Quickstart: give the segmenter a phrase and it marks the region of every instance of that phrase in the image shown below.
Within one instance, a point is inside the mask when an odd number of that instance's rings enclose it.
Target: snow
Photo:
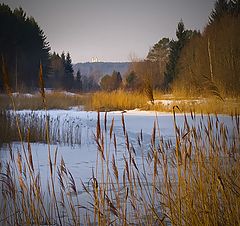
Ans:
[[[30,98],[34,96],[34,94],[27,93],[23,93],[15,92],[16,93],[12,93],[13,97],[20,97],[18,96],[23,97]]]
[[[80,184],[81,179],[86,185],[92,177],[92,169],[96,168],[97,146],[94,140],[94,135],[96,132],[97,117],[99,113],[92,111],[82,111],[77,108],[73,108],[70,110],[49,110],[47,113],[51,119],[58,119],[61,128],[63,126],[66,136],[69,132],[68,128],[70,124],[81,128],[81,145],[50,145],[51,158],[53,162],[55,150],[57,149],[57,166],[59,166],[62,158],[63,158],[66,166],[72,174],[77,184],[77,193],[81,198],[81,202],[88,202],[87,197]],[[136,109],[129,111],[119,111],[107,112],[107,128],[108,132],[114,117],[114,128],[113,130],[116,135],[117,141],[117,145],[116,160],[120,175],[124,167],[123,155],[128,156],[128,152],[125,143],[126,143],[122,126],[122,115],[124,115],[126,129],[129,137],[129,143],[134,146],[136,153],[136,161],[139,167],[142,162],[142,150],[145,156],[150,148],[151,136],[154,124],[157,120],[160,132],[160,136],[165,140],[170,139],[175,140],[173,116],[171,113],[158,113],[151,111],[141,111]],[[46,144],[35,143],[31,143],[31,147],[35,171],[41,173],[41,181],[43,189],[47,189],[47,183],[50,176],[48,154],[48,148]],[[104,124],[105,112],[100,112],[101,127],[106,140],[105,147],[109,152],[110,160],[112,155],[115,151],[113,145],[113,141],[110,141],[109,132],[104,133]],[[3,164],[10,160],[10,156],[9,147],[6,145],[0,148],[0,159]],[[207,116],[196,115],[194,120],[189,113],[186,116],[190,125],[197,125],[202,117],[207,126]],[[218,120],[229,127],[230,132],[232,128],[232,120],[230,116],[219,115]],[[27,114],[35,114],[41,116],[47,114],[41,110],[36,111],[26,110],[17,111],[20,117]],[[176,118],[177,124],[183,129],[185,117],[183,114],[177,113]],[[11,144],[13,152],[16,158],[18,151],[22,152],[21,144],[17,142]],[[144,144],[142,149],[141,149],[138,145],[137,138],[142,130]],[[27,143],[23,144],[27,149]],[[213,118],[213,123],[217,120]],[[58,183],[56,176],[55,181]]]
[[[67,96],[79,96],[77,95],[79,94],[66,91],[65,91],[61,92],[61,93]]]
[[[59,93],[60,93],[66,96],[77,96],[80,94],[71,92],[65,91],[60,91],[58,92],[52,89],[45,88],[44,90],[46,94]],[[25,93],[15,92],[11,94],[15,97],[19,97],[18,96],[30,98],[35,96],[39,94],[39,92],[29,93]]]
[[[81,179],[85,182],[91,178],[92,174],[91,168],[95,168],[97,152],[97,146],[94,140],[94,135],[96,132],[97,116],[97,112],[89,111],[81,111],[73,109],[71,110],[49,110],[47,113],[51,119],[57,119],[66,136],[74,130],[69,130],[70,126],[74,127],[79,126],[81,139],[81,145],[76,144],[68,145],[65,144],[51,145],[51,152],[54,153],[55,149],[58,148],[58,164],[62,156],[68,168],[77,179]],[[129,137],[129,143],[133,145],[136,150],[139,163],[141,162],[141,155],[138,144],[137,138],[142,131],[144,143],[144,148],[145,152],[149,149],[154,122],[157,122],[161,137],[166,140],[175,138],[174,131],[173,115],[170,113],[158,113],[151,111],[142,111],[135,109],[137,110],[125,111],[123,114],[121,111],[107,112],[107,130],[109,131],[113,117],[114,119],[114,132],[116,135],[118,147],[117,148],[118,163],[120,168],[123,167],[122,155],[127,153],[122,125],[122,114],[124,115],[126,129]],[[42,174],[42,178],[46,179],[49,172],[48,163],[47,144],[33,143],[31,145],[33,153],[34,164]],[[19,116],[29,114],[29,115],[34,114],[41,116],[45,115],[45,111],[40,110],[36,111],[26,110],[16,111]],[[3,163],[9,160],[9,147],[2,147],[0,150],[0,158]],[[231,132],[232,124],[232,120],[230,116],[218,115],[218,120],[229,126]],[[190,125],[197,125],[202,117],[198,114],[193,121],[190,114],[187,114],[186,117]],[[176,120],[178,125],[183,127],[185,118],[183,114],[176,114]],[[101,112],[100,115],[102,131],[104,129],[104,124],[105,112]],[[18,143],[13,143],[12,146],[13,151],[21,150],[21,145]],[[113,141],[111,141],[110,149],[114,150],[113,145]],[[207,116],[203,116],[203,121],[207,122]],[[106,135],[109,143],[109,132],[107,132]]]
[[[183,100],[167,99],[163,99],[161,100],[154,100],[154,104],[156,105],[161,104],[164,106],[169,106],[181,104],[198,104],[206,102],[206,100],[204,99],[199,99]],[[150,101],[146,102],[150,105],[152,105],[152,102]]]

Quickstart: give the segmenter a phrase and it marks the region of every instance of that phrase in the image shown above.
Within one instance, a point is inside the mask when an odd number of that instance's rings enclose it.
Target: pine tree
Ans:
[[[73,69],[71,57],[69,51],[66,56],[65,67],[65,72],[67,75],[68,76],[73,77]]]
[[[183,48],[186,44],[188,40],[190,40],[193,35],[198,33],[200,33],[196,31],[186,30],[185,29],[183,21],[181,20],[178,24],[176,32],[176,37],[178,38],[176,41],[174,40],[171,41],[169,47],[170,47],[170,51],[169,60],[166,66],[166,70],[164,74],[164,85],[165,89],[169,89],[171,84],[173,81],[177,76],[178,72],[177,65],[181,52]]]
[[[64,76],[64,66],[62,60],[62,59],[58,54],[54,52],[51,56],[50,59],[50,72],[48,81],[49,87],[54,88],[58,88],[56,89],[63,88],[63,84],[64,84],[63,80]]]
[[[66,86],[65,86],[67,90],[69,90],[73,89],[74,85],[74,80],[73,71],[74,73],[73,69],[71,57],[69,51],[66,56],[65,65],[64,64],[65,72],[65,82]]]
[[[169,45],[170,41],[169,38],[163,38],[150,49],[146,58],[146,60],[148,60],[152,62],[165,61],[169,54]]]
[[[82,90],[82,78],[80,70],[77,71],[76,80],[76,89],[78,90]]]
[[[229,7],[228,0],[218,0],[215,2],[215,6],[210,15],[209,20],[209,24],[211,24],[215,22],[215,21],[219,21],[222,17],[223,15],[228,13],[229,11]]]
[[[61,60],[64,67],[65,70],[66,59],[65,54],[63,51],[61,54]]]

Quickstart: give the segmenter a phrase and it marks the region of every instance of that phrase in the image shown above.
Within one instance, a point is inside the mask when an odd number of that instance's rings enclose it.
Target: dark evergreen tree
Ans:
[[[80,70],[77,71],[76,80],[76,90],[82,90],[82,78]]]
[[[0,4],[0,53],[4,58],[8,68],[10,77],[10,82],[12,87],[19,90],[20,87],[24,86],[29,89],[38,87],[38,79],[39,63],[41,62],[43,66],[43,73],[45,77],[47,74],[49,63],[49,55],[50,47],[43,32],[36,22],[33,17],[27,17],[25,13],[22,8],[16,9],[13,12],[6,4]]]
[[[61,54],[61,57],[63,65],[65,65],[66,57],[65,58],[65,53],[63,51]]]
[[[58,89],[63,88],[64,69],[64,65],[63,64],[62,59],[59,55],[54,52],[50,57],[50,70],[49,77],[46,84],[47,84],[48,87]]]
[[[239,16],[240,14],[240,0],[231,0],[229,3],[229,7],[228,5],[230,13],[234,16]]]
[[[112,83],[112,90],[117,90],[119,87],[120,89],[120,87],[122,83],[122,78],[120,72],[114,71],[113,72],[111,77]]]
[[[146,58],[146,60],[148,60],[152,62],[164,61],[168,56],[169,54],[169,45],[170,41],[169,38],[163,38],[151,48]]]
[[[173,40],[170,43],[170,51],[169,60],[166,66],[166,70],[164,74],[164,85],[165,89],[169,89],[171,84],[173,81],[177,76],[178,72],[177,65],[181,52],[181,51],[187,42],[189,40],[190,40],[193,35],[198,33],[200,33],[196,31],[186,30],[185,29],[183,21],[181,20],[178,24],[176,32],[177,41]]]
[[[65,86],[67,90],[71,90],[74,89],[74,80],[73,71],[74,73],[73,69],[71,57],[69,51],[66,56],[65,65],[64,64],[65,72],[65,78],[64,78],[66,86]]]
[[[229,5],[228,0],[218,0],[215,2],[215,6],[210,15],[209,20],[209,24],[211,24],[216,21],[220,21],[219,20],[223,15],[228,13],[230,8],[229,9]]]
[[[73,76],[73,69],[71,57],[69,51],[66,56],[65,67],[65,72],[67,75],[68,76],[74,77]]]

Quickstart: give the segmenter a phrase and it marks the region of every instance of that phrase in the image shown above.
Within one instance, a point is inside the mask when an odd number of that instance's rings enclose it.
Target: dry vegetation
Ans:
[[[175,140],[166,140],[161,137],[157,122],[154,124],[150,148],[149,150],[144,150],[144,141],[141,133],[138,138],[138,146],[134,147],[130,144],[124,118],[122,116],[122,126],[125,139],[125,153],[123,154],[124,168],[119,168],[117,161],[117,143],[114,131],[114,119],[108,131],[106,114],[104,124],[102,128],[99,115],[96,128],[95,141],[98,148],[96,167],[89,182],[85,183],[75,180],[62,159],[58,166],[57,161],[57,149],[53,155],[49,155],[49,181],[47,192],[41,185],[41,175],[32,163],[31,144],[22,147],[22,151],[15,155],[11,152],[11,159],[6,163],[2,163],[0,179],[1,187],[0,221],[2,225],[80,225],[80,221],[85,225],[155,225],[204,225],[239,225],[240,205],[240,180],[239,176],[240,164],[240,120],[239,115],[232,115],[232,121],[235,128],[231,131],[219,121],[217,116],[209,117],[207,122],[201,119],[199,123],[191,127],[186,118],[183,129],[179,129],[175,123]],[[77,196],[81,186],[89,198],[89,203],[84,206]],[[142,155],[142,164],[137,164],[136,158],[139,151]],[[196,120],[196,116],[192,112],[192,121]],[[173,116],[175,122],[175,110]]]
[[[0,144],[5,143],[16,142],[21,141],[18,132],[18,127],[20,130],[22,135],[21,137],[23,141],[28,142],[35,142],[46,143],[46,131],[45,126],[47,120],[48,126],[48,132],[50,136],[49,144],[70,145],[81,145],[82,141],[82,134],[81,121],[70,122],[68,119],[60,119],[60,117],[52,118],[48,115],[46,116],[44,113],[38,114],[35,112],[25,113],[20,114],[8,111],[0,111]],[[17,126],[16,121],[19,121]]]
[[[116,90],[118,91],[106,92],[97,92],[92,95],[91,102],[91,108],[96,110],[105,111],[105,110],[109,111],[114,110],[118,110],[133,109],[141,107],[147,104],[147,97],[139,92],[128,92],[121,90]]]
[[[189,112],[193,111],[197,113],[207,113],[228,114],[232,114],[236,112],[240,112],[240,101],[239,97],[231,98],[227,98],[221,99],[217,96],[211,96],[199,98],[194,96],[190,97],[185,94],[181,93],[175,93],[172,95],[165,95],[161,92],[153,91],[153,98],[155,101],[153,105],[147,93],[133,92],[128,92],[121,90],[110,92],[97,92],[92,95],[90,110],[91,109],[103,111],[118,110],[129,110],[137,108],[143,110],[152,110],[162,112],[171,112],[173,106],[178,105],[182,112]]]
[[[210,95],[202,97],[193,96],[189,96],[184,92],[177,91],[170,96],[158,91],[146,92],[148,91],[140,92],[135,91],[115,90],[117,91],[107,92],[103,91],[90,94],[71,94],[63,92],[55,92],[45,93],[46,103],[47,109],[68,109],[75,106],[78,107],[83,107],[87,110],[107,111],[118,110],[129,110],[136,109],[164,112],[171,112],[173,106],[178,105],[182,112],[189,112],[193,111],[197,113],[207,113],[228,114],[232,114],[236,112],[240,112],[240,97],[231,97],[223,96],[223,99],[216,95]],[[35,110],[43,109],[42,98],[40,94],[28,95],[30,94],[19,94],[13,96],[16,110],[28,109]],[[6,95],[1,94],[0,97],[0,109],[4,110],[9,109],[13,109],[13,105],[10,98]],[[153,100],[155,100],[153,105]]]
[[[89,94],[68,94],[64,92],[54,92],[46,93],[46,98],[47,108],[50,109],[69,109],[69,107],[86,105],[89,99]],[[29,109],[34,110],[43,109],[42,100],[42,98],[40,94],[35,94],[31,95],[27,94],[19,94],[13,96],[14,101],[16,110]],[[0,94],[0,109],[13,109],[13,106],[11,101],[7,95],[2,94],[1,96]]]

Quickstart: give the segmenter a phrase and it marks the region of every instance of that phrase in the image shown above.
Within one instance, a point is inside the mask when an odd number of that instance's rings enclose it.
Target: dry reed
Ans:
[[[16,157],[10,147],[10,158],[6,163],[1,163],[0,180],[1,197],[0,210],[0,225],[78,225],[82,224],[87,225],[240,225],[240,179],[239,175],[240,165],[240,117],[237,113],[232,115],[232,122],[233,126],[231,130],[219,120],[218,116],[208,115],[207,122],[201,114],[198,118],[193,111],[190,118],[195,122],[191,125],[186,117],[183,125],[178,126],[175,111],[178,107],[173,107],[173,113],[175,133],[174,140],[167,140],[161,136],[157,120],[153,126],[151,143],[149,149],[144,149],[144,139],[141,131],[138,139],[138,146],[133,146],[130,142],[123,115],[122,120],[123,133],[125,141],[123,156],[124,168],[119,167],[117,147],[117,139],[114,132],[114,119],[109,129],[107,125],[107,112],[102,127],[101,113],[98,113],[95,138],[98,150],[96,169],[88,183],[76,182],[62,158],[58,166],[57,161],[57,149],[52,157],[49,150],[49,167],[50,175],[47,191],[43,190],[41,182],[41,174],[34,167],[32,158],[30,138],[32,130],[28,130],[28,147],[22,146],[22,152],[18,152]],[[78,191],[80,184],[90,200],[83,206],[78,196]],[[18,116],[15,122],[23,145]],[[50,137],[47,118],[46,123],[47,143],[49,144]],[[142,157],[141,164],[137,159],[140,153]],[[57,187],[56,176],[59,183]]]

